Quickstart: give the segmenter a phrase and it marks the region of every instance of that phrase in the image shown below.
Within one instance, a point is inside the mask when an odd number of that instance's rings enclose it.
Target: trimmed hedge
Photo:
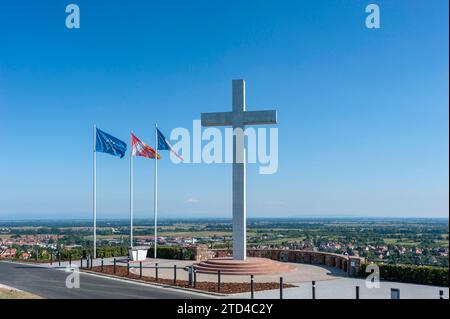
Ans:
[[[449,283],[449,268],[427,266],[405,265],[378,264],[380,271],[380,280],[394,281],[427,285],[446,286],[448,287]],[[360,270],[360,276],[365,278],[368,274],[365,271],[368,264],[362,264]]]
[[[124,256],[128,255],[128,247],[122,246],[104,246],[97,248],[97,257],[101,258],[102,257],[115,257]],[[72,259],[80,259],[83,255],[83,251],[86,250],[86,256],[93,255],[93,248],[86,248],[78,247],[76,248],[66,249],[62,249],[60,253],[61,253],[61,260],[68,260],[70,255]]]
[[[169,259],[190,260],[194,260],[195,258],[195,254],[192,248],[182,248],[175,246],[158,246],[157,249],[157,256],[158,258]],[[153,248],[152,248],[148,250],[147,257],[149,258],[153,258],[154,254],[154,252]]]

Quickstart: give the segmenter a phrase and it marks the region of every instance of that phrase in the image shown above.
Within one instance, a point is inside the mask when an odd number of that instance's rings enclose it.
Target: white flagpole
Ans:
[[[94,259],[96,259],[96,250],[97,246],[96,239],[96,127],[94,124],[93,133],[93,227],[94,235],[93,233],[94,241],[94,245],[93,254]]]
[[[158,157],[157,159],[158,145],[158,139],[157,124],[155,124],[155,156],[154,177],[154,257],[156,260],[157,256],[157,165]]]
[[[134,173],[133,160],[133,146],[131,142],[130,162],[130,247],[133,248],[133,203],[134,199],[133,192],[133,177]],[[133,132],[130,133],[133,134]]]

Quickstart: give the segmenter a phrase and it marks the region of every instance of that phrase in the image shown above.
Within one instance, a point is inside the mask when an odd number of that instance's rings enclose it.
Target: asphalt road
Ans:
[[[0,283],[47,298],[68,299],[114,299],[118,298],[131,299],[184,299],[201,298],[202,296],[178,290],[161,287],[155,287],[101,277],[80,273],[80,288],[66,288],[66,278],[70,274],[60,270],[36,266],[5,262],[0,262]]]

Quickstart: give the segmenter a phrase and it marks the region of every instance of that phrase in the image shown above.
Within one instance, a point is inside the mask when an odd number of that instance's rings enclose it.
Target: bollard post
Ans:
[[[93,265],[93,257],[91,254],[90,259],[90,269],[92,269]]]
[[[58,265],[61,266],[61,256],[59,252],[58,253]]]
[[[50,255],[50,265],[54,264],[53,263],[53,252],[51,252]]]
[[[443,290],[439,290],[439,296],[440,298],[438,299],[444,299],[444,297],[443,294],[444,296],[444,291]]]
[[[316,288],[315,285],[315,281],[312,281],[312,299],[316,299],[315,288]]]
[[[283,299],[283,277],[280,277],[280,299]]]
[[[113,273],[116,274],[116,258],[114,258],[113,265]]]
[[[84,268],[83,267],[83,259],[81,256],[80,261],[80,269]]]
[[[250,277],[250,285],[251,295],[251,299],[254,299],[254,276],[253,273]]]
[[[359,286],[356,286],[356,299],[360,299],[360,294],[359,296],[360,288]]]
[[[103,272],[104,266],[104,260],[102,256],[101,263],[101,272]]]
[[[127,276],[129,276],[130,272],[130,268],[129,261],[127,263]]]
[[[391,288],[391,299],[400,299],[400,290],[395,288]]]
[[[196,288],[197,274],[197,272],[195,268],[193,269],[194,275],[193,273],[194,277],[194,288]]]
[[[221,284],[221,272],[222,271],[218,270],[218,276],[217,280],[218,280],[217,284],[217,288],[218,292],[220,292]]]
[[[140,261],[140,278],[142,278],[142,261]]]
[[[156,263],[155,270],[155,276],[157,282],[158,280],[158,263]]]
[[[175,263],[174,268],[174,285],[176,285],[176,273],[177,267]]]
[[[86,269],[90,269],[90,261],[88,256],[86,259]]]
[[[188,281],[189,287],[192,287],[193,285],[193,266],[188,266]]]
[[[72,259],[71,255],[69,255],[69,266],[71,266],[71,263]]]

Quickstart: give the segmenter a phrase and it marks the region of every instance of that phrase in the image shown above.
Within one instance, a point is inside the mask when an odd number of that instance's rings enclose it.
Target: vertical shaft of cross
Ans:
[[[233,216],[233,258],[239,260],[246,260],[246,168],[244,138],[243,134],[245,127],[243,119],[245,108],[245,84],[244,80],[233,80],[232,85],[232,99],[233,123],[233,130],[235,133],[233,139],[233,157],[232,172],[233,198],[232,202]]]

